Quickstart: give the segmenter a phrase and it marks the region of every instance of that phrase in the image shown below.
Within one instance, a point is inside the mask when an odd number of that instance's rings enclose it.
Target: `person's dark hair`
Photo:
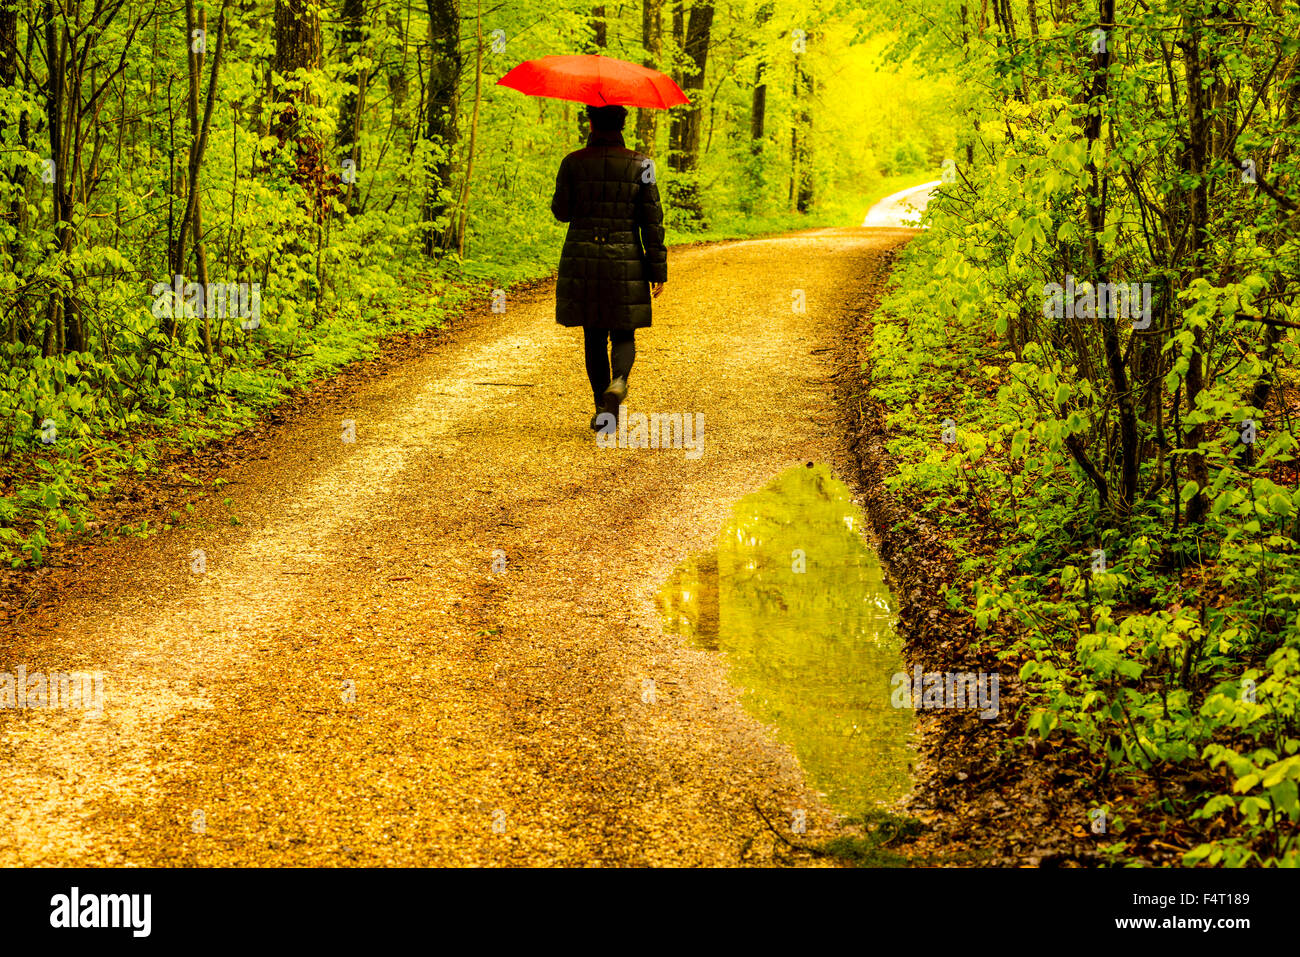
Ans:
[[[595,106],[588,105],[586,109],[587,116],[591,123],[594,130],[602,132],[614,132],[623,130],[628,113],[627,109],[621,105]]]

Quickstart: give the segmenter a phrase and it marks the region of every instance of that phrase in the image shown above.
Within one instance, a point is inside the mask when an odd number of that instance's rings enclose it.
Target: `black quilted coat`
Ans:
[[[551,208],[558,221],[570,223],[557,272],[557,322],[565,326],[585,326],[625,330],[651,326],[650,282],[666,282],[667,271],[662,208],[652,172],[646,156],[626,148],[620,132],[594,132],[590,135],[586,147],[568,154],[561,163]]]

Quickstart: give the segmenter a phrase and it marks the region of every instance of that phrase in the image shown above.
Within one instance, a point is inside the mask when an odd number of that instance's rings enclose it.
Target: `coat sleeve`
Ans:
[[[556,219],[562,223],[569,223],[572,217],[571,204],[571,197],[569,185],[569,161],[567,156],[561,163],[559,171],[557,175],[555,191],[551,203],[551,209]]]
[[[638,228],[645,257],[647,280],[652,283],[662,283],[667,281],[667,254],[663,221],[663,212],[656,182],[642,182],[638,191],[636,210]]]

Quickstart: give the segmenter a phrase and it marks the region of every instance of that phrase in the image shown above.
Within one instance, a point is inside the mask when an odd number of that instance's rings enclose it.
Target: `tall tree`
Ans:
[[[201,83],[208,39],[206,11],[196,9],[195,0],[185,0],[188,83],[186,103],[190,137],[186,179],[186,204],[179,231],[173,242],[170,259],[170,270],[173,275],[184,274],[187,236],[193,230],[196,278],[205,290],[209,281],[207,251],[203,236],[200,177],[215,100],[216,87],[223,54],[228,0],[224,0],[219,14],[214,53],[204,107],[200,108]],[[205,309],[202,316],[202,342],[205,355],[212,355],[212,339],[210,317]],[[168,324],[169,331],[174,329],[174,319]]]
[[[316,209],[319,202],[325,175],[321,157],[322,145],[316,134],[307,127],[303,108],[315,105],[317,100],[299,71],[315,72],[321,68],[322,38],[318,6],[313,0],[276,0],[274,11],[275,48],[272,60],[272,71],[279,79],[277,94],[278,111],[272,122],[271,133],[282,146],[292,144],[291,152],[295,165],[292,179],[307,190],[311,206]]]
[[[70,23],[63,8],[52,0],[46,0],[42,10],[46,80],[43,91],[50,152],[46,159],[52,176],[53,206],[52,229],[61,277],[46,302],[46,323],[42,347],[44,355],[87,350],[88,343],[82,315],[82,300],[74,287],[77,278],[73,262],[80,235],[79,207],[83,209],[101,178],[100,156],[108,132],[99,119],[104,95],[125,69],[137,30],[153,17],[153,9],[145,11],[133,22],[128,21],[120,51],[100,49],[123,10],[123,3],[97,8],[92,18],[79,23]]]
[[[766,58],[762,46],[762,39],[760,35],[759,42],[759,51],[756,63],[751,105],[751,152],[755,155],[761,154],[765,135],[766,101],[767,85],[765,80]],[[757,25],[761,28],[770,21],[774,8],[770,1],[760,7],[756,16]]]
[[[425,256],[431,256],[439,249],[452,248],[458,241],[457,230],[451,218],[454,206],[451,196],[454,152],[458,139],[459,87],[463,63],[460,41],[460,21],[459,0],[427,0],[430,43],[430,62],[428,92],[425,106],[426,114],[425,136],[433,145],[436,152],[426,171],[426,192],[422,218],[425,223],[423,249]]]
[[[474,168],[482,93],[483,57],[483,44],[481,0],[476,0],[475,63],[474,96],[470,126],[470,136],[466,153],[466,159],[458,205],[458,214],[454,222],[455,233],[453,240],[448,242],[448,248],[455,247],[459,256],[464,258],[470,191]]]
[[[365,95],[370,71],[357,63],[363,59],[367,32],[366,25],[367,17],[366,0],[343,0],[342,53],[349,87],[341,100],[336,144],[341,157],[351,161],[351,168],[354,174],[361,169],[361,150],[360,141],[365,104]],[[349,212],[356,213],[359,190],[354,182],[345,182],[344,195]]]
[[[680,87],[684,86],[684,57],[683,52],[685,44],[686,24],[685,12],[686,6],[685,0],[673,0],[671,11],[672,54],[671,59],[671,75],[675,83]],[[670,166],[677,161],[673,158],[681,152],[682,125],[678,120],[676,114],[671,114],[669,129],[669,152]]]
[[[658,69],[662,56],[662,0],[643,0],[642,9],[642,43],[646,54],[643,62],[645,66]],[[658,111],[643,108],[638,110],[636,129],[636,144],[639,151],[650,156],[655,155],[655,146],[658,133]]]
[[[19,55],[19,0],[0,0],[0,89],[8,89],[17,87]],[[26,228],[28,204],[23,200],[27,184],[26,172],[22,167],[6,162],[3,174],[12,192],[7,217],[14,230],[15,242],[7,241],[3,248],[4,258],[14,260],[11,264],[16,275],[22,271],[17,260],[21,253],[21,244],[15,240],[24,233]],[[28,297],[20,296],[8,315],[8,324],[4,334],[7,341],[15,344],[28,330],[31,303]],[[20,147],[27,147],[29,125],[25,111],[19,120],[16,141]],[[0,144],[6,145],[9,136],[6,116],[0,112]]]
[[[812,103],[814,92],[813,81],[808,64],[808,55],[804,44],[813,40],[811,34],[796,44],[794,55],[792,123],[791,128],[791,174],[789,190],[790,203],[799,213],[807,213],[811,207],[813,196]]]
[[[1186,66],[1187,135],[1184,165],[1190,185],[1185,189],[1186,197],[1189,253],[1184,269],[1186,286],[1210,272],[1209,238],[1206,233],[1210,218],[1207,168],[1210,160],[1210,136],[1206,105],[1207,93],[1202,60],[1202,25],[1197,17],[1189,17],[1185,22],[1181,44]],[[1188,478],[1195,483],[1195,490],[1187,502],[1186,516],[1189,523],[1201,523],[1204,519],[1209,505],[1204,490],[1209,483],[1208,467],[1204,455],[1199,447],[1206,434],[1203,423],[1198,421],[1188,430],[1187,447],[1191,450],[1187,456]],[[1206,334],[1198,325],[1193,331],[1193,340],[1185,380],[1185,390],[1189,411],[1196,411],[1198,397],[1205,387],[1204,351]],[[1104,29],[1114,23],[1114,0],[1099,0],[1101,23]],[[1106,90],[1104,78],[1098,78],[1103,96]]]
[[[688,221],[703,225],[704,219],[700,198],[698,174],[703,117],[702,100],[714,12],[713,0],[696,0],[690,11],[686,26],[683,51],[687,60],[681,87],[691,100],[690,105],[676,108],[672,122],[677,134],[669,137],[676,140],[679,148],[669,153],[669,167],[677,174],[670,183],[669,190],[672,201]]]

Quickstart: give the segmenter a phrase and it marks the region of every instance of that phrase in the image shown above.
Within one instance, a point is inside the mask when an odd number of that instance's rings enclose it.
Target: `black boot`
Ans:
[[[606,410],[598,404],[595,412],[590,421],[590,427],[593,432],[601,432],[605,434],[613,434],[617,428],[617,412],[614,413],[614,420],[611,424],[608,419],[603,425],[598,421],[601,416],[606,414]]]
[[[626,378],[619,376],[612,381],[605,391],[603,396],[604,410],[613,414],[617,417],[619,408],[625,401],[628,389]]]

